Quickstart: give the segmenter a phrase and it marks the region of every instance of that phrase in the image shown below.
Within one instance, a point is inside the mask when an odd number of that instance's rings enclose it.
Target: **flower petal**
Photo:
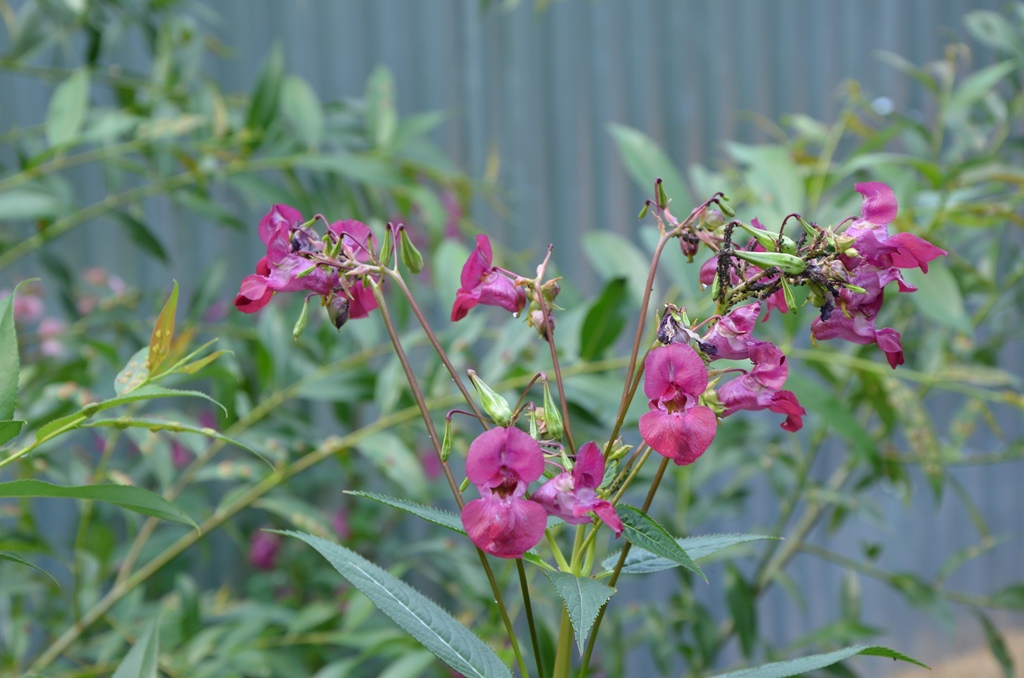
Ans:
[[[895,194],[889,186],[880,182],[863,182],[855,184],[855,190],[863,195],[862,208],[862,217],[873,224],[878,225],[884,225],[893,221],[897,214],[898,206]]]
[[[497,487],[511,478],[526,483],[537,480],[543,473],[544,463],[543,452],[539,444],[525,432],[514,427],[504,428],[498,427],[486,431],[478,436],[471,444],[467,453],[466,474],[470,481],[479,487]]]
[[[513,497],[500,498],[496,493],[467,503],[462,510],[461,519],[468,535],[477,546],[486,552],[501,558],[518,558],[540,541],[546,527],[546,511],[538,503]]]
[[[639,424],[640,432],[645,442],[658,453],[671,459],[678,465],[686,465],[695,462],[710,445],[716,433],[717,421],[713,411],[703,406],[695,406],[683,412],[668,413],[661,411],[652,411],[641,416]]]

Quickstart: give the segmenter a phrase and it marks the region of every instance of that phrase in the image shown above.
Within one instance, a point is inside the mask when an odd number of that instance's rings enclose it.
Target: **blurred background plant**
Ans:
[[[397,360],[383,357],[384,334],[374,319],[350,322],[340,334],[316,318],[298,343],[290,336],[299,305],[273,305],[254,319],[227,311],[242,265],[256,259],[255,220],[274,202],[287,202],[310,214],[362,219],[378,230],[386,219],[406,222],[433,264],[417,294],[435,314],[445,315],[468,251],[458,235],[475,229],[467,214],[493,204],[499,153],[487,151],[486,182],[471,182],[434,144],[442,113],[398,116],[390,71],[374,69],[360,98],[325,103],[306,79],[289,73],[281,47],[260,45],[263,63],[247,94],[226,92],[209,73],[233,50],[215,37],[219,19],[204,4],[175,2],[1,2],[3,92],[49,93],[37,124],[0,130],[0,288],[35,276],[13,299],[21,358],[18,412],[26,431],[5,446],[4,457],[23,446],[46,423],[114,393],[114,378],[148,338],[172,276],[183,282],[177,334],[185,345],[217,337],[226,353],[187,382],[223,404],[227,414],[203,400],[157,401],[126,414],[221,430],[272,464],[221,440],[162,429],[101,427],[75,433],[4,469],[1,480],[37,478],[64,485],[125,482],[160,492],[199,524],[200,531],[96,504],[51,499],[7,501],[0,506],[0,550],[47,570],[59,583],[13,559],[0,559],[0,668],[68,676],[113,673],[131,645],[159,648],[159,670],[170,676],[447,675],[435,659],[343,586],[317,555],[259,529],[294,528],[340,540],[442,600],[460,599],[458,615],[487,639],[501,636],[488,587],[464,544],[341,490],[379,490],[426,503],[437,502],[429,457],[407,423],[416,418]],[[678,535],[724,531],[779,533],[786,541],[732,550],[728,560],[706,565],[712,587],[680,587],[681,570],[657,575],[664,599],[653,603],[624,577],[619,596],[635,596],[631,615],[606,622],[598,662],[611,676],[639,666],[677,676],[683,666],[695,676],[748,659],[771,659],[877,639],[907,652],[871,592],[895,593],[918,612],[900,617],[945,634],[974,624],[1009,676],[1013,670],[999,629],[1018,623],[999,611],[1024,611],[1024,582],[989,576],[991,557],[1020,550],[1019,501],[988,512],[977,488],[1019,473],[1021,316],[1021,119],[1024,114],[1024,9],[973,12],[964,21],[973,39],[995,55],[990,65],[975,66],[968,47],[954,42],[941,60],[920,67],[892,54],[883,59],[917,86],[915,114],[849,84],[834,122],[798,115],[762,124],[764,144],[728,143],[723,161],[681,170],[651,137],[623,125],[610,128],[624,166],[645,193],[659,174],[677,204],[725,189],[744,218],[776,225],[790,208],[832,224],[858,211],[855,180],[885,180],[901,199],[898,224],[951,251],[947,263],[934,263],[919,292],[888,301],[887,313],[904,336],[908,363],[893,373],[870,348],[808,347],[804,328],[777,315],[764,328],[794,361],[790,385],[810,413],[803,436],[782,436],[767,417],[728,427],[702,462],[676,477],[675,511],[657,518]],[[563,235],[555,256],[576,275],[570,256],[580,247],[594,271],[566,281],[558,330],[566,362],[581,365],[566,381],[580,440],[606,434],[623,365],[611,357],[628,319],[620,309],[643,285],[652,231],[646,224],[625,237],[609,229]],[[441,337],[458,361],[510,394],[545,364],[531,331],[496,333],[478,313]],[[660,280],[656,298],[692,304],[698,299],[697,269],[680,264]],[[454,404],[447,375],[424,359],[422,379],[439,411]],[[806,577],[812,558],[829,562],[828,578]],[[506,17],[496,6],[480,22]],[[549,237],[516,235],[522,245]]]

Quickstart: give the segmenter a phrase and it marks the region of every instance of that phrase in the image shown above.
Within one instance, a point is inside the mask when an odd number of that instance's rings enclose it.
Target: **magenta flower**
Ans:
[[[276,564],[277,555],[281,547],[281,538],[279,534],[259,531],[252,535],[248,558],[251,564],[258,569],[266,571],[273,570]]]
[[[493,555],[504,558],[518,558],[540,541],[546,526],[546,512],[540,504],[523,498],[528,484],[541,476],[544,465],[543,451],[538,443],[526,433],[516,428],[494,428],[481,434],[471,443],[467,454],[466,471],[467,477],[478,489],[483,497],[465,504],[461,515],[463,524],[471,540],[481,549]]]
[[[880,182],[863,182],[855,185],[855,190],[863,195],[862,217],[852,223],[847,233],[855,238],[854,245],[864,263],[881,269],[893,267],[898,268],[919,268],[927,274],[928,262],[940,256],[945,256],[947,252],[911,233],[900,233],[890,236],[886,226],[896,218],[898,207],[894,193],[888,185]]]
[[[708,371],[702,359],[691,347],[680,344],[672,344],[653,349],[646,358],[644,391],[648,398],[651,411],[641,416],[639,424],[640,432],[645,442],[658,453],[671,459],[678,465],[686,465],[694,462],[709,446],[715,436],[717,423],[715,415],[710,408],[698,404],[698,399],[708,386]]]
[[[477,304],[497,306],[513,313],[521,312],[526,303],[526,295],[523,289],[515,286],[513,278],[492,265],[493,255],[489,239],[486,235],[478,234],[476,247],[470,255],[461,272],[461,287],[457,292],[451,315],[451,321],[459,321]]]
[[[588,514],[593,512],[619,536],[623,530],[623,525],[612,504],[606,500],[598,498],[596,491],[603,481],[605,469],[605,460],[598,446],[592,442],[588,442],[577,451],[576,462],[571,472],[563,472],[543,484],[537,491],[532,494],[531,499],[543,506],[549,515],[556,516],[571,524],[586,524],[593,520]]]
[[[723,418],[741,410],[754,411],[767,409],[788,416],[780,426],[787,431],[794,432],[802,428],[802,417],[806,412],[800,405],[795,395],[790,391],[781,389],[788,376],[788,367],[785,356],[775,345],[768,342],[763,342],[750,350],[750,357],[755,366],[750,372],[727,383],[718,389],[719,402],[727,409],[722,413]]]
[[[761,310],[760,301],[734,309],[721,318],[699,342],[700,348],[711,360],[720,359],[745,359],[749,357],[751,348],[764,342],[753,338],[752,334]]]

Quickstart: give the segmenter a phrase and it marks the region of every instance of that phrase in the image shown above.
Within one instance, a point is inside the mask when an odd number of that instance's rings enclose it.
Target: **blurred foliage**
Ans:
[[[891,372],[874,347],[806,346],[805,331],[792,316],[774,317],[764,330],[794,361],[789,385],[812,414],[801,437],[783,435],[765,418],[731,420],[702,462],[674,477],[674,509],[658,519],[676,535],[702,533],[742,517],[744,531],[783,535],[786,541],[734,547],[723,584],[693,592],[690,572],[658,601],[605,623],[598,661],[611,675],[625,675],[629,650],[640,647],[666,675],[677,675],[682,661],[694,676],[741,657],[767,660],[864,641],[885,632],[862,621],[861,579],[879,579],[923,612],[948,621],[954,603],[974,610],[998,657],[1002,642],[988,610],[1024,611],[1024,583],[977,595],[945,585],[958,568],[999,544],[956,477],[959,466],[1020,459],[1024,441],[1003,439],[997,422],[1020,417],[1019,377],[1002,367],[1000,349],[1021,330],[1021,119],[1024,114],[1024,8],[1007,15],[976,11],[965,18],[973,37],[999,54],[998,63],[972,72],[966,46],[953,45],[944,60],[918,68],[891,55],[885,59],[921,83],[922,115],[891,112],[851,84],[842,114],[830,124],[795,115],[772,129],[776,144],[728,146],[726,165],[683,172],[636,130],[613,129],[627,166],[646,190],[654,173],[678,179],[668,190],[677,203],[725,189],[743,215],[778,225],[784,207],[835,223],[858,211],[854,180],[885,180],[901,199],[898,228],[912,230],[950,251],[911,295],[891,295],[885,311],[903,335],[909,364]],[[209,393],[228,413],[200,399],[127,404],[123,416],[219,430],[226,440],[167,426],[99,428],[69,433],[5,468],[0,480],[41,479],[66,486],[114,482],[152,489],[193,518],[201,530],[124,512],[107,504],[25,499],[0,503],[0,669],[60,676],[104,675],[146,658],[141,647],[168,676],[444,676],[448,672],[302,545],[285,540],[269,570],[243,557],[260,528],[290,528],[337,539],[444,601],[459,600],[458,618],[490,641],[503,633],[469,544],[342,489],[376,490],[437,506],[422,437],[403,375],[376,319],[350,322],[339,335],[325,322],[313,322],[299,343],[290,336],[298,305],[273,303],[256,318],[225,320],[216,272],[201,281],[178,315],[178,349],[219,336],[213,350],[229,350],[195,375],[178,375],[168,383]],[[45,424],[115,395],[115,377],[149,339],[159,305],[110,271],[76,269],[53,242],[76,228],[114,222],[149,261],[174,263],[147,212],[148,201],[163,195],[197,219],[255,235],[255,225],[225,205],[242,202],[261,213],[273,202],[364,220],[379,231],[382,215],[414,225],[430,264],[415,292],[431,312],[445,315],[468,251],[457,239],[472,186],[429,141],[440,114],[399,117],[388,71],[375,70],[361,99],[324,103],[307,81],[288,73],[280,48],[271,48],[250,94],[225,94],[207,74],[209,62],[227,51],[209,32],[209,9],[184,0],[26,1],[15,10],[0,0],[8,37],[0,69],[50,89],[50,104],[39,125],[0,131],[0,270],[25,272],[25,256],[38,256],[42,280],[22,287],[14,301],[28,300],[17,327],[21,361],[18,412],[25,430],[3,446],[4,458],[29,444]],[[640,244],[592,231],[582,245],[606,286],[590,299],[566,282],[557,324],[576,439],[605,437],[618,403],[623,361],[611,357],[629,321],[621,303],[642,294],[654,229],[645,228]],[[976,522],[977,542],[962,552],[938,554],[929,571],[890,571],[870,543],[835,552],[816,545],[812,536],[878,518],[877,486],[909,496],[922,477],[937,498],[952,494]],[[510,398],[547,364],[546,347],[527,329],[497,331],[478,313],[441,335],[458,369],[470,367]],[[840,617],[780,649],[759,613],[762,596],[778,584],[800,607],[807,592],[788,572],[795,555],[826,558],[842,571]],[[419,330],[404,329],[434,411],[456,405],[448,375],[423,352]],[[693,317],[711,312],[700,299],[696,268],[679,264],[658,277],[655,299],[684,299]],[[100,197],[82,191],[76,179],[83,168],[103,184]],[[555,595],[534,599],[540,618],[555,618]],[[750,508],[767,491],[779,512],[762,516]],[[556,629],[541,626],[541,648],[552,650]],[[471,433],[457,425],[455,450],[465,450]],[[128,63],[129,45],[142,46],[146,59]],[[973,449],[990,437],[1001,441],[993,449]],[[498,579],[511,583],[515,570],[502,567]],[[20,560],[49,571],[59,584]]]

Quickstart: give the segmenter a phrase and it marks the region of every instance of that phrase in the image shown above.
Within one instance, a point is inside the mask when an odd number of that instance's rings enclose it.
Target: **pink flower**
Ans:
[[[754,339],[752,334],[761,310],[760,301],[734,309],[721,318],[699,342],[700,348],[711,360],[722,359],[748,359],[751,348],[764,342]]]
[[[877,344],[885,354],[890,365],[893,369],[904,363],[904,359],[900,333],[891,328],[877,329],[874,318],[850,316],[834,311],[827,322],[817,317],[812,324],[812,334],[817,341],[838,338],[858,344]]]
[[[755,366],[750,372],[727,383],[718,389],[719,400],[726,409],[722,414],[723,418],[741,410],[755,411],[767,409],[788,416],[781,426],[784,430],[794,432],[802,428],[802,417],[806,412],[800,405],[795,395],[790,391],[781,389],[788,376],[788,367],[785,356],[775,345],[768,342],[763,342],[750,350],[750,357]]]
[[[282,541],[279,534],[259,531],[252,535],[248,558],[250,563],[258,569],[266,571],[273,570],[276,563],[277,556],[280,550]]]
[[[543,451],[538,443],[526,433],[516,428],[494,428],[483,433],[471,443],[467,454],[466,471],[468,479],[477,487],[483,497],[465,504],[461,517],[467,533],[476,546],[491,554],[503,558],[518,558],[540,541],[546,526],[546,512],[540,504],[523,498],[528,484],[541,476],[544,465]]]
[[[612,504],[606,500],[598,498],[596,492],[604,478],[605,460],[598,446],[592,442],[588,442],[578,450],[575,464],[571,472],[563,472],[543,484],[537,491],[532,494],[531,499],[543,506],[549,515],[556,516],[571,524],[586,524],[593,520],[588,514],[593,512],[619,536],[623,530],[623,525]]]
[[[476,247],[470,255],[461,272],[461,287],[457,292],[451,315],[451,321],[457,321],[465,317],[469,310],[478,304],[498,306],[512,313],[519,313],[526,304],[526,296],[523,289],[515,286],[513,279],[492,265],[493,257],[491,246],[487,235],[478,234]]]
[[[645,389],[651,411],[640,417],[639,428],[644,441],[657,452],[671,459],[678,465],[686,465],[694,462],[709,446],[715,436],[717,423],[715,415],[710,408],[698,404],[698,398],[706,390],[708,383],[708,371],[702,359],[691,347],[680,344],[657,347],[649,353],[645,362]]]
[[[847,233],[855,238],[855,247],[864,263],[882,269],[891,267],[900,268],[919,268],[927,274],[928,262],[948,252],[910,233],[899,233],[890,237],[886,226],[896,218],[898,206],[894,193],[888,185],[880,182],[863,182],[855,185],[855,190],[863,195],[862,217],[852,223]]]

